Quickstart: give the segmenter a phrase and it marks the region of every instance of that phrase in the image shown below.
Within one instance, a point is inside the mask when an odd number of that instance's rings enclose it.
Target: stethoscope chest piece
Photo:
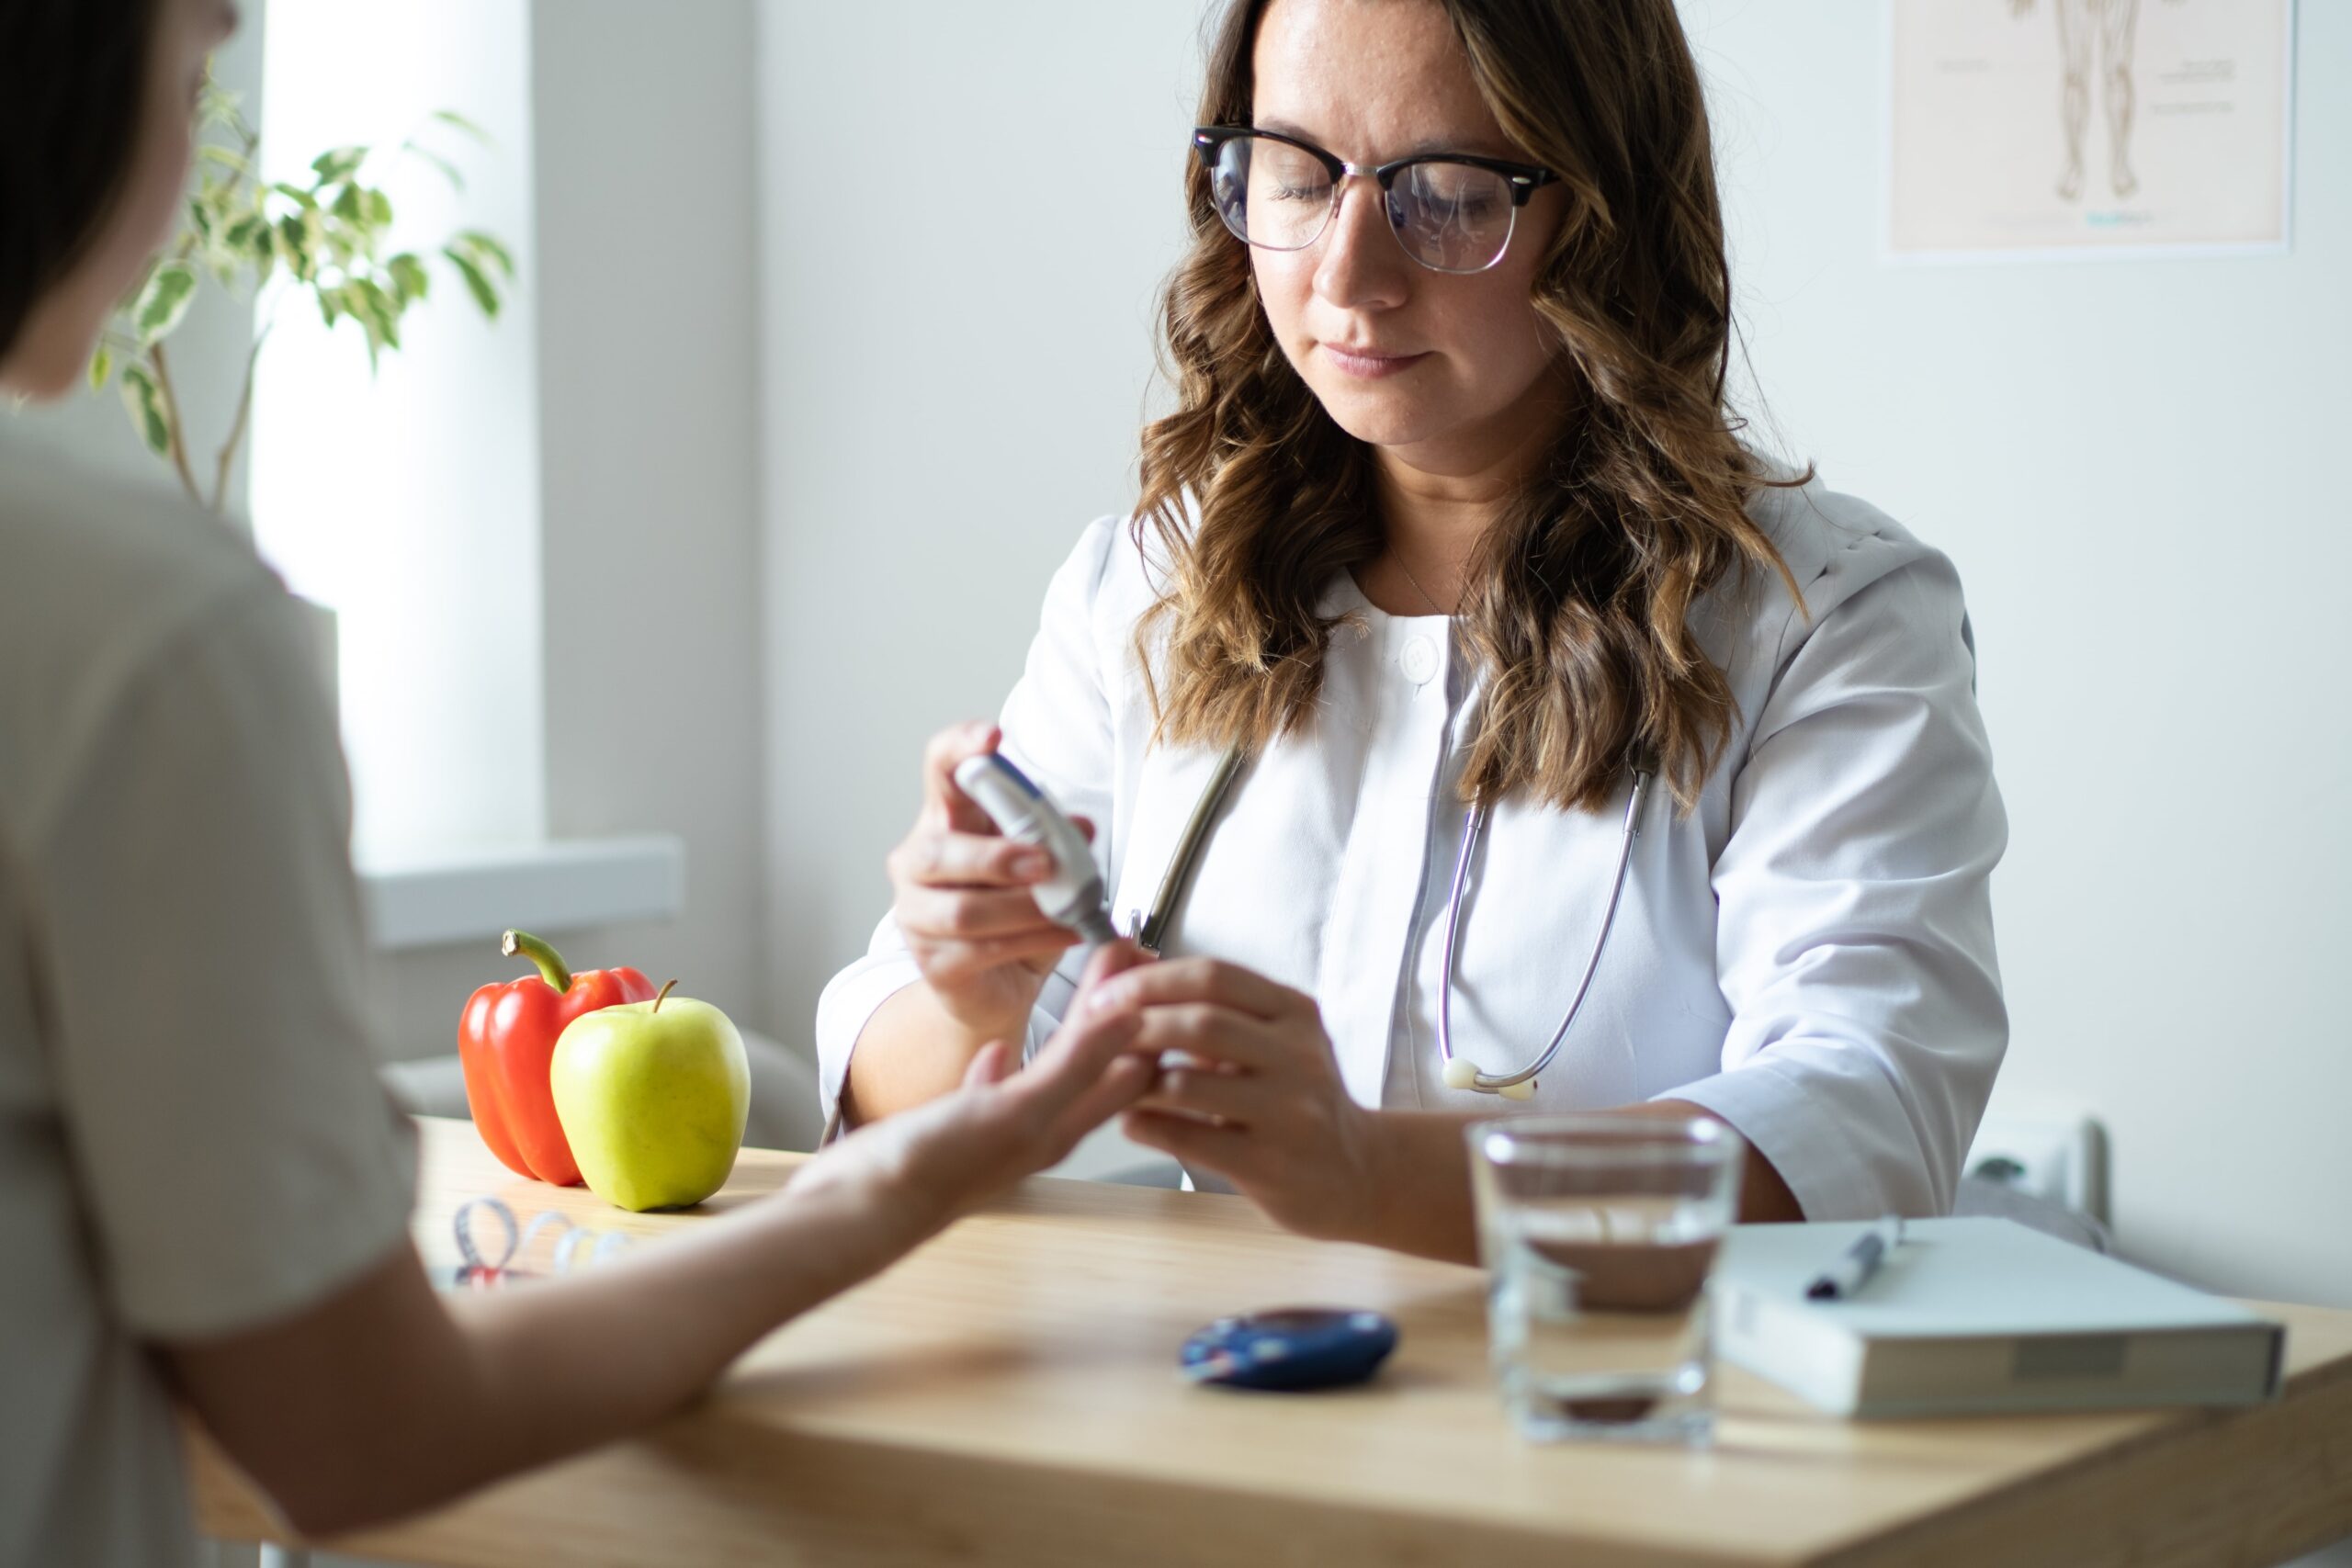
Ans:
[[[1520,1101],[1532,1100],[1536,1088],[1533,1078],[1507,1083],[1489,1089],[1480,1083],[1481,1071],[1476,1063],[1465,1057],[1454,1056],[1443,1061],[1442,1078],[1446,1088],[1460,1090],[1476,1090],[1495,1094],[1503,1099]]]
[[[1519,1070],[1505,1074],[1487,1073],[1456,1052],[1453,1033],[1452,1006],[1464,905],[1473,861],[1490,818],[1487,805],[1475,805],[1465,813],[1448,897],[1436,1014],[1437,1038],[1443,1082],[1450,1089],[1476,1091],[1523,1103],[1534,1098],[1536,1076],[1550,1066],[1586,1002],[1623,900],[1645,807],[1654,778],[1654,764],[1637,761],[1630,767],[1631,782],[1610,892],[1577,988],[1555,1032],[1536,1057]],[[1185,893],[1220,807],[1248,757],[1238,744],[1225,751],[1195,805],[1148,913],[1134,911],[1130,934],[1153,955],[1160,953],[1171,914]]]

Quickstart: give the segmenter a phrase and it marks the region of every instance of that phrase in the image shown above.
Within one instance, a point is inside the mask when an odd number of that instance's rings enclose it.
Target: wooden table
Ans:
[[[1191,1564],[2267,1564],[2352,1531],[2352,1312],[2271,1306],[2290,1326],[2284,1396],[2259,1409],[1853,1424],[1826,1418],[1736,1370],[1724,1373],[1718,1441],[1711,1450],[1525,1444],[1509,1427],[1487,1376],[1479,1273],[1283,1234],[1239,1199],[1040,1179],[953,1229],[889,1272],[767,1337],[700,1407],[645,1435],[495,1487],[437,1514],[335,1543],[340,1551],[413,1562],[480,1565],[982,1564],[1105,1568]],[[1373,1385],[1314,1397],[1244,1394],[1186,1386],[1172,1371],[1175,1349],[1192,1329],[1222,1313],[1293,1303],[1367,1304],[1400,1321],[1402,1346]],[[517,1180],[495,1163],[466,1122],[424,1122],[417,1239],[435,1265],[451,1262],[450,1215],[477,1193],[658,1239],[704,1215],[628,1216],[588,1195]],[[250,1490],[199,1437],[190,1443],[201,1528],[224,1540],[288,1540]],[[714,1212],[782,1186],[803,1156],[747,1151]]]

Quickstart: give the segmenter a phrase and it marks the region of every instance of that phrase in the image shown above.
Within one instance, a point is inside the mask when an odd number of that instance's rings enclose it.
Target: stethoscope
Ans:
[[[1470,865],[1489,822],[1489,807],[1481,801],[1466,813],[1452,878],[1442,953],[1442,978],[1437,1009],[1437,1036],[1445,1085],[1523,1100],[1532,1100],[1537,1077],[1555,1058],[1588,997],[1622,900],[1654,770],[1637,761],[1630,768],[1632,782],[1611,894],[1576,992],[1555,1033],[1540,1055],[1521,1070],[1505,1075],[1487,1074],[1454,1051],[1451,1018],[1458,942]],[[1159,956],[1169,921],[1186,891],[1214,823],[1248,757],[1245,749],[1237,745],[1225,751],[1195,805],[1148,913],[1130,912],[1130,935],[1148,952]]]
[[[1010,837],[1048,848],[1057,867],[1053,875],[1032,888],[1042,914],[1078,931],[1091,948],[1117,938],[1101,873],[1085,837],[1044,791],[1007,758],[990,751],[967,758],[955,769],[956,783]],[[1587,998],[1620,906],[1654,769],[1637,761],[1631,767],[1632,784],[1610,897],[1577,990],[1564,1017],[1544,1051],[1523,1069],[1508,1075],[1488,1075],[1453,1051],[1451,1014],[1456,953],[1470,865],[1488,823],[1488,807],[1477,803],[1466,815],[1449,895],[1438,1018],[1438,1039],[1445,1085],[1525,1101],[1532,1098],[1537,1077],[1554,1061]],[[1187,890],[1216,818],[1248,757],[1238,744],[1225,750],[1197,800],[1148,912],[1131,911],[1126,933],[1155,958],[1160,955],[1169,921]],[[831,1144],[844,1126],[838,1102],[818,1145]]]

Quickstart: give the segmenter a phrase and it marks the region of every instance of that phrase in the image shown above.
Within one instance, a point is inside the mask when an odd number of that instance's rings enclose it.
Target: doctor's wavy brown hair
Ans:
[[[1672,0],[1422,0],[1444,6],[1484,98],[1521,153],[1560,175],[1569,206],[1535,279],[1533,304],[1559,338],[1558,371],[1574,378],[1576,409],[1552,451],[1482,537],[1470,566],[1460,621],[1487,688],[1463,781],[1464,797],[1492,803],[1520,790],[1566,810],[1604,808],[1622,785],[1628,756],[1647,755],[1683,810],[1691,807],[1732,734],[1736,708],[1725,675],[1705,658],[1687,622],[1694,603],[1733,572],[1769,568],[1797,592],[1784,562],[1745,509],[1758,489],[1805,480],[1770,478],[1745,446],[1724,396],[1733,333],[1728,266],[1702,85]],[[1136,542],[1156,531],[1171,566],[1167,584],[1136,634],[1160,738],[1181,744],[1263,748],[1314,715],[1330,641],[1344,621],[1318,610],[1336,574],[1374,559],[1385,547],[1367,447],[1338,428],[1286,359],[1259,307],[1247,248],[1222,226],[1201,163],[1192,158],[1185,179],[1193,243],[1164,296],[1164,353],[1178,407],[1144,430]],[[1212,43],[1199,124],[1250,123],[1252,46],[1267,0],[1232,0]]]

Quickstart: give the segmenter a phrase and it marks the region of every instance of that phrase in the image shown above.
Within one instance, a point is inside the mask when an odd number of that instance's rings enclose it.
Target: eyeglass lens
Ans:
[[[1387,216],[1403,246],[1415,260],[1434,270],[1454,273],[1480,272],[1498,262],[1509,244],[1516,212],[1509,182],[1500,175],[1476,165],[1442,161],[1415,164],[1399,172],[1384,197]],[[1211,175],[1213,199],[1229,231],[1250,244],[1275,251],[1301,251],[1319,239],[1338,206],[1338,192],[1327,166],[1305,150],[1263,136],[1238,136],[1222,142]]]

